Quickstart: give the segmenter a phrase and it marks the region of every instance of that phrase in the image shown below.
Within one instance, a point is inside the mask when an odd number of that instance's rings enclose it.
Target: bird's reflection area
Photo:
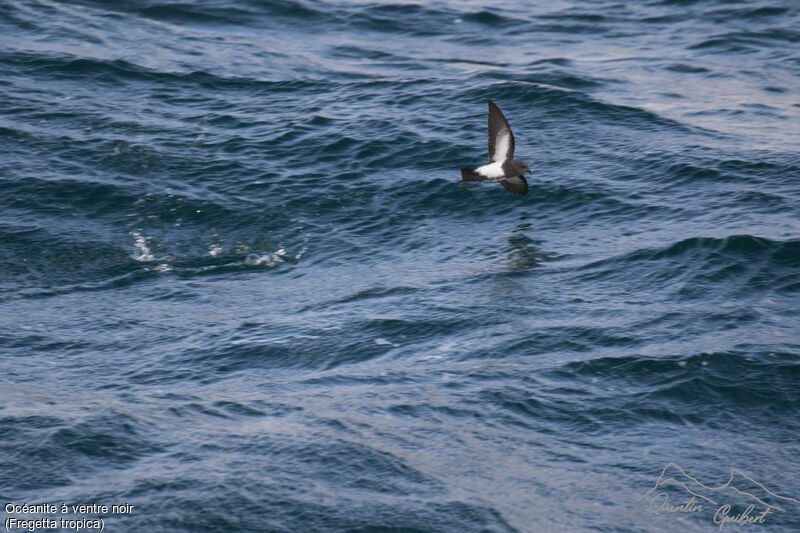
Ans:
[[[534,238],[529,235],[534,228],[530,222],[520,222],[507,238],[506,244],[493,251],[491,255],[504,259],[506,270],[512,272],[528,270],[540,267],[545,263],[558,259],[558,255],[543,249],[543,241]]]

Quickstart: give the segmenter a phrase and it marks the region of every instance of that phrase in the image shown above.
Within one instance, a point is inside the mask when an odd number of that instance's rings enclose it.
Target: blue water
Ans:
[[[697,513],[649,513],[646,494],[670,460],[706,486],[722,485],[736,468],[782,498],[763,524],[725,525],[723,531],[800,531],[800,5],[794,1],[516,2],[389,2],[300,0],[100,1],[7,0],[0,3],[0,501],[7,503],[134,505],[132,513],[72,513],[71,518],[103,518],[108,531],[440,532],[720,531],[712,516],[725,501],[742,513],[748,500],[732,489]],[[534,169],[528,196],[511,195],[496,184],[459,184],[459,167],[485,164],[487,100],[501,107],[516,134],[516,155]],[[3,509],[1,519],[55,516]],[[689,499],[672,484],[671,504]]]

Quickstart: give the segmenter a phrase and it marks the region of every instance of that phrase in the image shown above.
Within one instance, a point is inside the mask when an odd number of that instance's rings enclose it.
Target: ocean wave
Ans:
[[[688,238],[663,247],[636,251],[623,255],[594,262],[580,267],[576,273],[579,279],[592,280],[597,283],[625,280],[628,287],[647,285],[660,288],[674,297],[685,299],[706,299],[733,292],[753,293],[792,293],[797,287],[794,271],[800,264],[800,240],[781,241],[746,235],[734,235],[725,238],[702,237]]]
[[[24,417],[4,416],[0,421],[5,428],[17,427],[17,431],[5,437],[3,449],[10,444],[15,444],[15,451],[5,456],[3,461],[4,483],[11,490],[26,490],[36,487],[64,487],[73,484],[73,476],[56,474],[41,478],[37,469],[31,469],[29,465],[34,462],[40,465],[47,465],[55,471],[81,472],[85,475],[109,468],[123,468],[141,459],[161,452],[164,448],[150,437],[143,421],[127,413],[110,410],[103,414],[70,420],[54,417],[28,416]]]
[[[622,397],[606,402],[601,395],[586,402],[590,404],[615,403],[619,416],[634,416],[640,424],[648,417],[660,418],[665,412],[671,412],[685,422],[714,426],[721,422],[716,406],[721,404],[734,405],[748,424],[757,424],[766,413],[775,421],[800,410],[800,404],[791,395],[792,382],[797,379],[800,368],[790,354],[739,352],[732,351],[656,358],[633,355],[620,357],[608,357],[570,363],[548,371],[547,375],[561,383],[567,381],[574,387],[577,382],[587,382],[589,386],[626,391]],[[639,406],[639,410],[629,411],[633,403]]]

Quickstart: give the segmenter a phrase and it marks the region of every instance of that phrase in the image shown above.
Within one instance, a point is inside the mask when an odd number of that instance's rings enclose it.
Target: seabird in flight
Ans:
[[[531,172],[527,163],[513,159],[515,144],[514,137],[507,120],[497,106],[490,100],[488,101],[489,111],[488,121],[489,137],[488,146],[490,163],[474,169],[461,167],[462,182],[485,181],[491,181],[498,182],[509,192],[525,195],[528,191],[528,185],[523,174]]]

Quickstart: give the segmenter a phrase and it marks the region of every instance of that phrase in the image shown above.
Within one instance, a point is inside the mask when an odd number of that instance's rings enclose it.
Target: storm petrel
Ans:
[[[531,172],[527,163],[513,159],[515,144],[514,137],[508,122],[496,104],[489,99],[488,103],[489,109],[488,122],[489,136],[488,147],[490,163],[474,169],[461,167],[462,182],[485,181],[498,182],[509,192],[525,195],[528,191],[528,185],[523,174]]]

